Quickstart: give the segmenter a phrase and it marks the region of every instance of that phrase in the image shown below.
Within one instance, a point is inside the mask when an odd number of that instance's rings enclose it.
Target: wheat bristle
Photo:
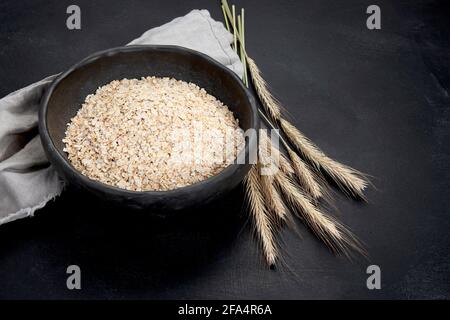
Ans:
[[[366,177],[360,172],[350,167],[340,163],[330,158],[326,155],[312,142],[305,136],[293,125],[285,119],[281,119],[280,122],[282,128],[286,135],[292,143],[298,150],[302,156],[314,166],[318,171],[323,170],[340,188],[340,189],[354,197],[365,199],[364,192],[369,183]]]
[[[314,233],[321,240],[335,253],[342,253],[348,256],[354,251],[358,252],[365,256],[366,252],[362,245],[350,231],[331,217],[320,211],[302,192],[289,177],[279,171],[274,177],[277,184],[280,189],[286,197],[292,211],[298,214],[305,221],[307,225]]]

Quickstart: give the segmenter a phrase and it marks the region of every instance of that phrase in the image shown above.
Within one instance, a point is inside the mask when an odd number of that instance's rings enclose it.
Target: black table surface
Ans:
[[[182,299],[235,299],[450,298],[450,225],[449,220],[450,178],[450,108],[449,103],[450,29],[446,23],[449,13],[442,1],[376,1],[381,9],[382,29],[373,31],[366,28],[366,9],[373,1],[330,1],[238,1],[237,6],[246,8],[246,25],[248,49],[297,126],[331,156],[373,176],[374,187],[368,189],[369,204],[352,201],[336,193],[333,212],[367,245],[371,261],[353,262],[333,255],[300,223],[297,232],[283,229],[281,236],[283,259],[275,270],[269,270],[263,262],[243,205],[243,192],[239,189],[221,203],[166,221],[152,219],[148,213],[135,214],[107,206],[70,188],[32,217],[0,226],[0,298],[17,299],[125,298]],[[61,71],[93,52],[125,44],[148,29],[162,24],[195,8],[206,8],[217,21],[222,19],[219,1],[94,1],[2,0],[0,4],[0,92],[2,96],[44,77]],[[66,28],[66,8],[73,2],[81,7],[83,29],[73,32]],[[73,264],[80,266],[82,273],[82,290],[68,290],[66,286],[66,267]],[[381,290],[368,290],[366,269],[371,263],[381,267]]]

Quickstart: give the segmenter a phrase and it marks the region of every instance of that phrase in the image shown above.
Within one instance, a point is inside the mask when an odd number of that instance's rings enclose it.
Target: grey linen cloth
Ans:
[[[9,222],[32,215],[38,209],[44,207],[47,202],[60,194],[63,188],[63,183],[47,160],[37,131],[39,103],[42,95],[55,76],[51,76],[10,94],[0,100],[0,225]],[[166,45],[178,45],[202,52],[208,55],[237,73],[241,78],[243,71],[243,67],[237,55],[231,48],[233,37],[224,27],[222,23],[213,20],[207,10],[194,10],[184,16],[177,18],[159,27],[146,31],[143,35],[129,43],[129,45],[159,44]]]

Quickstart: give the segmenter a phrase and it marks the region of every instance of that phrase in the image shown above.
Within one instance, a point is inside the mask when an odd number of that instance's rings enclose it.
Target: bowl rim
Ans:
[[[81,67],[101,58],[125,52],[145,51],[152,50],[172,52],[176,51],[182,53],[196,55],[219,68],[233,78],[241,88],[249,102],[251,114],[251,121],[250,128],[259,131],[259,121],[255,99],[248,88],[244,85],[241,79],[230,69],[204,53],[191,49],[175,45],[128,45],[126,46],[116,47],[95,52],[70,67],[64,72],[60,73],[53,81],[47,89],[41,101],[39,111],[39,131],[45,151],[51,153],[48,158],[52,158],[60,163],[64,170],[68,170],[73,177],[93,189],[114,194],[119,194],[131,196],[147,195],[164,196],[174,196],[184,193],[189,193],[198,191],[209,185],[219,183],[232,176],[237,166],[246,165],[233,163],[224,168],[222,171],[208,178],[190,185],[168,190],[158,191],[151,190],[145,191],[137,191],[119,188],[88,177],[79,172],[60,152],[55,146],[47,128],[47,119],[48,103],[52,94],[58,85],[70,74]],[[249,140],[245,145],[244,149],[240,151],[237,158],[245,154],[245,159],[248,159],[251,146],[257,146],[257,137],[250,135]]]

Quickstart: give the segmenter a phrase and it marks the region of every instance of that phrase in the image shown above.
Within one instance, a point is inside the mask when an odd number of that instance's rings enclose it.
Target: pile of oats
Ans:
[[[189,185],[201,181],[218,173],[235,160],[238,152],[243,148],[244,137],[237,121],[228,107],[195,84],[169,78],[146,77],[139,79],[130,79],[116,80],[97,89],[95,93],[88,96],[76,115],[68,125],[64,141],[68,158],[74,167],[87,177],[117,187],[134,191],[169,190]]]

